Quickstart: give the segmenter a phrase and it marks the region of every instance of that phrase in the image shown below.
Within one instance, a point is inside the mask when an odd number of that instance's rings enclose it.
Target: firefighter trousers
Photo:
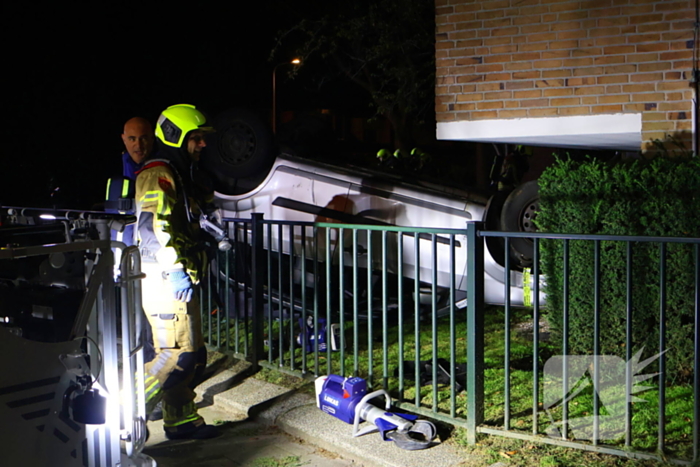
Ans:
[[[143,307],[152,330],[156,357],[145,365],[145,384],[147,412],[151,412],[162,399],[164,428],[168,431],[177,432],[179,428],[188,430],[204,423],[202,417],[198,415],[194,401],[195,397],[194,387],[206,364],[206,351],[201,331],[200,311],[196,292],[188,304],[174,299],[172,289],[168,280],[163,274],[158,264],[143,262],[142,269],[146,276],[142,283]]]

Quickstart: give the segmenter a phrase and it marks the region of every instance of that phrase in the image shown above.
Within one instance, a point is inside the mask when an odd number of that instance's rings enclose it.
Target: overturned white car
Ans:
[[[213,122],[216,129],[203,160],[203,166],[215,179],[216,192],[215,203],[225,219],[249,219],[252,213],[262,213],[267,221],[317,222],[425,228],[465,229],[468,221],[483,221],[488,230],[530,231],[538,200],[536,183],[531,182],[509,194],[494,197],[418,181],[410,183],[398,177],[358,167],[331,165],[276,153],[272,137],[262,123],[246,111],[232,110],[221,115]],[[329,229],[333,263],[379,270],[383,267],[410,280],[415,279],[416,251],[419,251],[421,288],[430,289],[436,277],[438,289],[443,292],[449,290],[454,270],[454,287],[464,296],[467,259],[465,234],[454,234],[454,261],[451,256],[449,235],[436,235],[436,254],[433,258],[428,235],[421,235],[421,247],[417,250],[414,245],[417,235],[391,235],[387,241],[387,258],[382,257],[380,236],[352,235],[351,230]],[[501,304],[505,301],[504,251],[501,240],[492,238],[486,243],[484,281],[486,303]],[[524,300],[523,287],[528,294],[532,284],[523,284],[522,269],[532,261],[532,243],[526,239],[514,239],[511,243],[510,299],[515,306],[530,302],[529,297]],[[325,247],[326,238],[294,234],[278,242],[276,229],[270,229],[268,246],[273,251],[282,250],[285,255],[297,255],[303,246],[307,258]],[[398,238],[402,238],[402,249],[397,246]],[[402,251],[401,259],[396,256],[396,251]],[[368,248],[373,261],[368,262]],[[339,244],[344,252],[341,258]],[[434,263],[437,271],[431,271]]]

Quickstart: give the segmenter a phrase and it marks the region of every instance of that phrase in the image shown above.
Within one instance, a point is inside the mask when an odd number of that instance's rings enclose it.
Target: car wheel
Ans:
[[[213,177],[216,190],[225,194],[240,194],[249,190],[252,183],[240,183],[240,181],[261,180],[266,176],[276,156],[276,147],[273,136],[267,126],[253,113],[244,109],[230,109],[217,116],[213,121],[213,126],[216,131],[207,141],[207,149],[203,156],[202,165]]]
[[[539,207],[539,198],[537,181],[533,180],[525,183],[517,187],[510,193],[503,206],[501,214],[501,229],[504,231],[519,232],[537,232],[535,221]],[[532,239],[526,238],[510,238],[510,255],[519,267],[528,267],[532,264],[533,256],[533,243]]]
[[[501,215],[503,206],[510,192],[499,191],[492,196],[487,205],[487,212],[485,220],[485,228],[488,230],[501,230]],[[504,239],[499,237],[485,237],[486,245],[490,254],[495,261],[502,266],[504,265],[505,254]]]

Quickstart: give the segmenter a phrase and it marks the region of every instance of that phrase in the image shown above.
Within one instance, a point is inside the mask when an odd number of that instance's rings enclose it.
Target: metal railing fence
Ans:
[[[698,377],[700,341],[700,238],[690,238],[528,233],[512,233],[480,231],[478,236],[505,238],[507,252],[509,238],[532,238],[534,250],[533,277],[540,277],[542,241],[557,241],[560,254],[562,277],[561,284],[563,298],[559,336],[561,340],[556,346],[562,371],[561,380],[561,423],[558,435],[545,436],[540,418],[544,415],[546,404],[541,393],[547,382],[543,380],[540,322],[542,312],[540,304],[534,300],[532,310],[532,392],[529,433],[513,426],[512,376],[509,344],[513,323],[513,309],[505,299],[503,329],[506,336],[506,347],[504,356],[503,413],[501,426],[489,426],[488,422],[472,428],[479,433],[509,437],[629,457],[655,459],[688,465],[698,460],[700,441],[700,381]],[[624,353],[622,410],[614,408],[621,416],[618,425],[619,438],[608,444],[601,443],[603,420],[610,411],[609,407],[603,407],[599,387],[605,379],[606,365],[614,356],[601,355],[602,323],[603,313],[615,311],[605,309],[601,282],[604,250],[609,250],[611,244],[624,244],[624,263],[616,266],[624,268],[624,315],[625,331],[618,344]],[[656,274],[658,291],[657,310],[658,348],[645,350],[658,358],[657,372],[649,375],[655,377],[655,390],[649,393],[656,398],[655,407],[646,408],[638,403],[651,402],[638,399],[633,403],[634,386],[644,377],[635,378],[634,369],[639,357],[633,348],[633,277],[635,272],[632,261],[635,250],[650,245],[658,245],[657,264],[635,266],[652,270]],[[685,323],[692,337],[694,352],[686,357],[693,374],[683,382],[675,385],[665,369],[668,334],[667,286],[670,282],[667,272],[667,258],[670,245],[684,245],[692,270],[692,296],[685,307],[692,322]],[[570,299],[572,270],[577,266],[570,261],[573,242],[586,243],[594,263],[591,293],[593,297],[591,354],[586,356],[570,355],[571,323],[575,308]],[[575,389],[566,373],[573,366],[566,361],[583,357],[589,365],[590,379],[594,385],[591,404],[590,444],[577,441],[571,425],[575,425],[576,415],[569,402]],[[656,409],[655,423],[647,422],[646,427],[654,425],[656,437],[650,436],[641,429],[638,414],[648,416]],[[674,398],[666,397],[669,390],[674,390]],[[540,281],[533,281],[535,295]],[[674,433],[668,433],[666,428],[672,424]],[[483,415],[481,411],[474,417],[479,421]]]
[[[479,222],[469,222],[464,229],[435,229],[265,220],[255,213],[251,219],[226,219],[233,249],[220,253],[203,286],[202,310],[209,345],[248,359],[259,365],[302,376],[315,377],[331,373],[360,376],[390,392],[399,407],[465,428],[469,442],[476,442],[477,434],[497,435],[638,458],[659,458],[667,452],[681,464],[698,459],[700,409],[698,393],[700,290],[699,238],[687,238],[487,232]],[[649,409],[632,404],[633,375],[626,369],[622,438],[603,444],[599,442],[604,411],[597,387],[606,360],[601,357],[600,324],[605,309],[601,301],[601,249],[611,242],[624,242],[627,253],[627,326],[620,342],[628,362],[632,361],[632,252],[642,244],[659,244],[658,371],[651,410],[657,410],[654,441],[639,432],[637,414],[649,415]],[[592,414],[590,443],[575,440],[571,422],[582,412],[570,404],[572,395],[567,374],[570,276],[569,249],[572,242],[590,242],[594,258],[591,372],[590,400],[582,404]],[[678,386],[665,374],[666,326],[666,254],[670,244],[686,244],[692,250],[694,298],[692,328],[695,353],[691,380]],[[537,298],[529,308],[511,305],[511,285],[519,281],[529,297],[539,297],[544,284],[540,259],[542,241],[559,242],[563,257],[563,317],[561,342],[544,339],[540,326],[547,311]],[[501,237],[507,252],[512,237],[532,238],[534,251],[532,270],[513,276],[508,256],[503,267],[503,307],[484,305],[484,250],[486,237]],[[544,357],[561,355],[563,372],[560,434],[554,436],[546,431],[554,426],[552,411],[543,410],[543,393],[549,383]],[[531,332],[523,334],[521,327],[530,323]],[[680,419],[669,423],[669,414]],[[541,421],[548,415],[550,427]]]

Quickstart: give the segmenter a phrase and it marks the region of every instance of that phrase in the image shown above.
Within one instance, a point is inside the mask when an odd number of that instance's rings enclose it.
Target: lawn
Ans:
[[[360,321],[355,327],[351,321],[343,324],[341,350],[336,352],[307,352],[297,345],[289,352],[290,342],[296,342],[288,321],[275,321],[268,334],[275,339],[282,334],[282,347],[273,343],[272,366],[309,378],[330,373],[359,376],[367,379],[373,389],[384,387],[405,408],[438,414],[440,419],[452,419],[457,427],[466,421],[466,393],[462,374],[467,362],[466,340],[467,334],[466,315],[458,310],[453,317],[415,320],[411,309],[400,322],[390,316],[372,321]],[[533,433],[533,398],[534,390],[532,320],[532,309],[512,309],[507,340],[504,308],[488,306],[485,318],[484,427],[505,429],[506,377],[509,381],[509,430],[527,435]],[[523,456],[542,465],[566,465],[567,455],[589,457],[591,465],[624,465],[617,463],[601,463],[599,454],[492,436],[480,436],[479,446],[466,446],[463,428],[456,428],[452,441],[471,451],[497,452],[493,462]],[[665,413],[664,456],[689,460],[692,456],[693,387],[687,384],[676,384],[665,387],[666,408]],[[651,378],[634,386],[640,390],[631,406],[631,450],[655,454],[658,445],[659,393],[656,378]],[[543,405],[545,394],[556,380],[544,378],[543,368],[549,358],[558,354],[557,342],[550,341],[546,319],[540,322],[541,339],[538,346],[538,435],[546,436],[555,427],[561,427],[562,403]],[[625,388],[618,386],[599,391],[601,426],[617,436],[601,441],[607,446],[625,450]],[[577,384],[582,389],[568,401],[570,427],[593,415],[594,391],[590,374],[585,374]],[[433,358],[444,359],[442,367],[449,373],[451,359],[455,365],[455,391],[451,391],[451,381],[438,378],[437,391],[433,388],[431,371],[416,385],[416,376],[411,367],[417,362],[432,362]],[[242,339],[243,331],[230,329],[229,339]],[[509,366],[505,368],[506,339],[509,343]],[[618,462],[624,459],[604,455]],[[276,372],[267,371],[268,378]],[[222,322],[222,334],[227,327]],[[638,465],[657,465],[645,462]],[[299,323],[294,323],[297,334]],[[436,377],[442,373],[436,368]]]

